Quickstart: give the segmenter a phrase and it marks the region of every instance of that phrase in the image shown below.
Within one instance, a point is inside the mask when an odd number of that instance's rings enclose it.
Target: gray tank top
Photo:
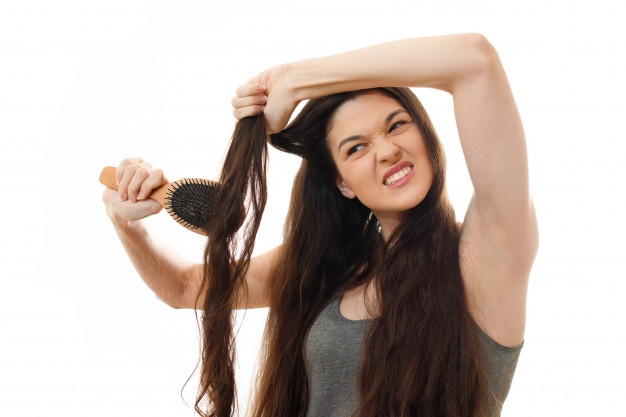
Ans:
[[[364,338],[367,327],[372,320],[349,320],[342,316],[339,309],[340,297],[335,297],[320,314],[311,327],[305,345],[305,358],[309,390],[309,399],[307,417],[351,417],[358,404],[358,390],[357,383]],[[485,354],[485,366],[495,398],[487,400],[488,417],[500,417],[502,404],[508,395],[522,345],[511,348],[500,345],[476,326]]]

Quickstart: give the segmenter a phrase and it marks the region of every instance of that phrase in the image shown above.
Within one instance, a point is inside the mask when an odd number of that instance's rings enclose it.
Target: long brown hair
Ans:
[[[236,352],[232,313],[237,301],[246,290],[245,277],[254,247],[255,240],[267,199],[266,178],[267,145],[265,124],[262,116],[243,120],[236,125],[224,162],[220,178],[221,186],[215,196],[213,220],[203,227],[208,237],[205,249],[203,277],[196,302],[196,310],[202,308],[202,330],[200,388],[196,399],[195,408],[201,416],[220,417],[231,416],[236,407],[235,371],[234,366]],[[205,294],[203,306],[197,306],[201,294]],[[208,404],[203,404],[203,400],[208,400]],[[203,410],[206,405],[209,411]]]
[[[304,344],[312,323],[333,296],[347,289],[372,280],[378,292],[379,316],[368,329],[359,381],[359,407],[355,414],[360,417],[405,416],[437,417],[441,416],[468,417],[482,415],[485,387],[475,326],[468,309],[459,266],[459,245],[460,229],[445,191],[445,158],[442,147],[423,107],[409,88],[386,88],[380,90],[395,99],[408,111],[424,137],[434,171],[433,183],[424,200],[412,209],[386,242],[381,237],[371,211],[356,199],[346,199],[336,188],[337,171],[328,149],[326,139],[330,121],[338,107],[362,92],[348,92],[310,100],[286,129],[270,137],[270,143],[276,148],[302,156],[303,162],[294,182],[288,217],[285,224],[283,249],[269,286],[270,306],[264,341],[263,355],[253,410],[253,417],[302,417],[306,415],[308,399]],[[205,260],[206,303],[203,324],[204,339],[200,397],[207,395],[212,405],[211,417],[227,417],[233,410],[234,388],[233,368],[234,346],[230,312],[225,309],[233,306],[234,295],[244,287],[243,278],[262,211],[262,204],[252,205],[252,227],[246,229],[243,254],[236,254],[231,246],[236,232],[210,231]],[[250,165],[224,165],[222,182],[232,175],[236,184],[247,181],[244,195],[265,195],[264,169],[240,170]],[[265,161],[259,146],[264,133],[257,130],[258,138],[235,138],[245,132],[243,128],[233,136],[234,160],[241,159],[244,152],[241,143],[257,142],[255,161]],[[260,122],[245,119],[239,123],[259,127]],[[211,240],[227,235],[229,244]],[[233,193],[231,203],[242,204]],[[239,178],[250,175],[254,178],[246,180]]]

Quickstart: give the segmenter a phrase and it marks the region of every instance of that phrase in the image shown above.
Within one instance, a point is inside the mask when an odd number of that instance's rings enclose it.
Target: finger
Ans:
[[[132,220],[137,220],[159,213],[163,208],[160,203],[156,201],[151,199],[146,200],[137,202],[135,205],[137,209],[135,213],[136,218]]]
[[[242,108],[237,108],[233,110],[233,114],[236,119],[240,120],[244,118],[252,116],[256,116],[263,112],[266,106],[258,105],[250,106]]]
[[[156,200],[149,199],[135,203],[131,203],[130,201],[120,201],[116,198],[116,194],[114,190],[106,188],[103,193],[102,199],[105,205],[108,216],[115,221],[123,222],[139,220],[157,213],[161,211],[162,207]]]
[[[136,198],[140,201],[145,199],[149,197],[154,189],[155,189],[168,182],[167,181],[162,170],[156,169],[151,172],[149,176],[146,180],[142,182],[138,193]]]
[[[133,157],[129,158],[126,158],[120,162],[120,163],[117,168],[116,177],[116,179],[118,186],[121,182],[125,171],[130,165],[134,164],[139,165],[143,163],[145,164],[145,163],[141,158],[137,157]]]
[[[102,199],[105,204],[105,205],[118,200],[117,195],[118,195],[116,191],[110,188],[106,187],[105,188],[103,192]]]
[[[133,178],[134,174],[138,167],[136,164],[131,164],[126,166],[123,170],[118,169],[118,173],[121,173],[121,177],[118,182],[119,182],[118,187],[119,198],[122,202],[128,199],[128,186]]]
[[[242,97],[254,95],[265,92],[265,85],[258,83],[247,83],[242,85],[237,88],[236,93],[237,97]]]
[[[140,190],[142,185],[146,179],[150,176],[150,172],[148,168],[137,165],[136,164],[137,168],[134,174],[130,180],[127,187],[127,197],[132,203],[137,202],[137,196]]]
[[[257,94],[257,95],[241,97],[234,97],[231,101],[232,106],[235,108],[241,108],[256,105],[263,105],[267,103],[267,96],[261,94]]]

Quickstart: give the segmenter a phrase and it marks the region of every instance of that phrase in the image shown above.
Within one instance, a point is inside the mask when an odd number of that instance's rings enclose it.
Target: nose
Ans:
[[[389,137],[382,137],[378,139],[377,148],[377,158],[379,162],[389,162],[394,163],[398,161],[400,157],[401,153],[400,149],[394,142],[393,138]]]

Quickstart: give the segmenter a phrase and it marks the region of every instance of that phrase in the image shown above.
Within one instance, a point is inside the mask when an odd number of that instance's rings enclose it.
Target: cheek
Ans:
[[[372,186],[372,182],[376,182],[376,164],[369,160],[368,156],[365,156],[354,161],[351,161],[343,167],[342,171],[345,182],[356,189],[358,188],[362,188],[366,190]]]

